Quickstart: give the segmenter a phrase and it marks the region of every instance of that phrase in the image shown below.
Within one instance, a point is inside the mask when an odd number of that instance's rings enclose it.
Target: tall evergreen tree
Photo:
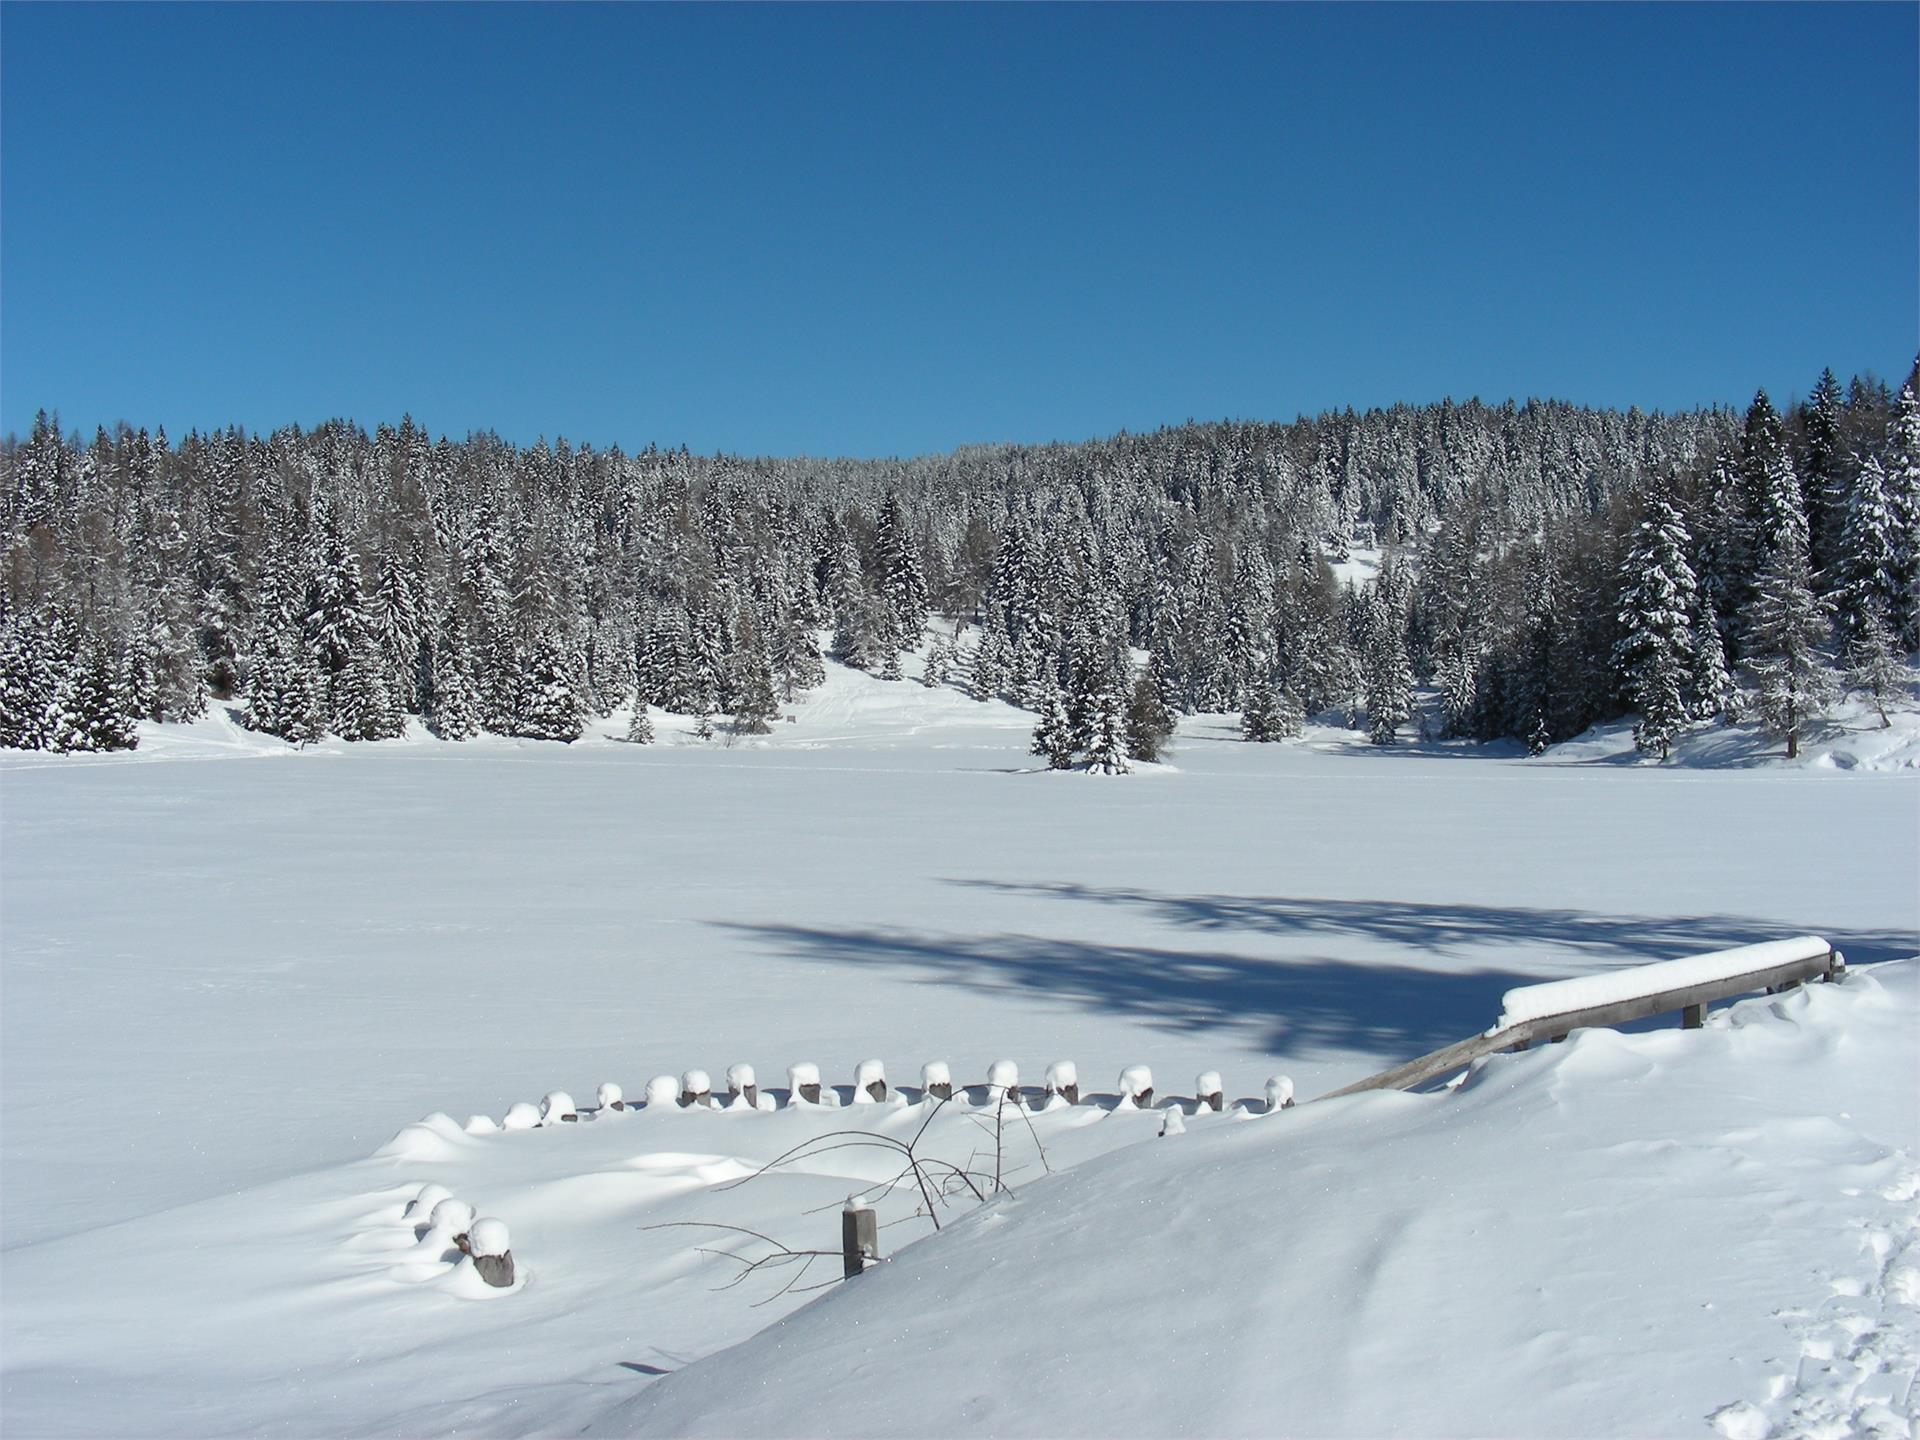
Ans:
[[[1687,695],[1695,659],[1693,623],[1697,602],[1697,581],[1686,557],[1691,542],[1680,516],[1663,494],[1649,496],[1644,517],[1637,529],[1622,570],[1618,618],[1622,633],[1613,656],[1639,717],[1634,729],[1635,743],[1641,751],[1667,759],[1673,741],[1694,715]]]
[[[1758,684],[1758,710],[1769,731],[1787,742],[1786,758],[1797,758],[1803,729],[1831,697],[1832,681],[1822,650],[1830,626],[1826,604],[1813,592],[1804,532],[1790,530],[1776,547],[1761,578],[1749,634],[1747,663]]]
[[[1074,735],[1062,698],[1057,688],[1053,688],[1043,696],[1038,707],[1038,719],[1032,735],[1030,753],[1045,758],[1049,768],[1059,770],[1070,769],[1074,761]]]
[[[1160,761],[1176,728],[1177,718],[1163,698],[1158,680],[1150,661],[1148,669],[1136,678],[1132,687],[1126,716],[1128,755],[1135,760],[1151,763]]]
[[[1848,664],[1847,682],[1850,687],[1866,696],[1880,718],[1882,729],[1892,725],[1887,709],[1888,700],[1905,693],[1912,680],[1912,672],[1896,648],[1890,627],[1877,609],[1870,609],[1857,628],[1845,651]]]
[[[1120,681],[1110,678],[1096,693],[1088,730],[1085,765],[1089,773],[1107,775],[1127,774],[1132,767],[1129,759],[1126,720],[1126,699]]]
[[[523,673],[514,734],[527,738],[573,742],[584,732],[584,719],[569,651],[562,638],[553,629],[546,629],[536,638]]]
[[[433,649],[430,724],[434,733],[444,740],[461,741],[472,738],[481,732],[481,703],[472,670],[469,648],[458,611],[450,607],[442,622],[439,638]]]

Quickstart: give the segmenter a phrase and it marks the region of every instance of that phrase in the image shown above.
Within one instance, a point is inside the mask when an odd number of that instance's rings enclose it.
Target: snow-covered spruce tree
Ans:
[[[1912,671],[1896,648],[1891,629],[1878,609],[1871,607],[1857,625],[1855,632],[1846,649],[1848,667],[1847,682],[1852,689],[1866,696],[1879,716],[1883,729],[1891,726],[1886,703],[1894,697],[1905,693],[1912,680]]]
[[[1667,759],[1672,743],[1695,714],[1688,695],[1695,660],[1692,624],[1697,601],[1697,581],[1686,555],[1691,540],[1680,517],[1663,492],[1648,496],[1645,515],[1637,528],[1622,569],[1618,617],[1622,632],[1612,657],[1639,717],[1634,730],[1635,744],[1643,752]]]
[[[971,653],[966,667],[972,694],[976,701],[984,702],[997,698],[1006,688],[1008,677],[1005,635],[990,622],[983,630]]]
[[[473,676],[465,632],[457,610],[450,607],[442,624],[439,639],[433,650],[431,695],[432,705],[427,718],[434,733],[444,741],[465,741],[481,732],[480,698]]]
[[[951,673],[954,657],[953,640],[943,635],[936,639],[930,648],[923,669],[922,684],[929,688],[936,688],[944,684]]]
[[[1061,770],[1070,769],[1074,762],[1074,737],[1063,699],[1056,687],[1045,693],[1038,706],[1038,720],[1032,734],[1030,753],[1044,758],[1051,769]]]
[[[1159,762],[1175,731],[1177,718],[1164,700],[1151,660],[1147,670],[1135,679],[1131,690],[1126,717],[1128,753],[1132,759],[1150,763]]]
[[[82,638],[77,658],[78,666],[60,697],[53,748],[65,751],[108,751],[136,749],[138,742],[136,719],[122,666],[117,662],[110,645],[90,633]]]
[[[799,692],[819,686],[826,680],[823,658],[811,627],[798,615],[790,614],[775,631],[775,644],[772,658],[775,672],[785,699],[791,702]]]
[[[1701,720],[1737,721],[1740,717],[1739,690],[1732,677],[1720,628],[1705,597],[1700,595],[1692,622],[1693,658],[1690,686],[1694,718]]]
[[[1399,728],[1411,718],[1413,678],[1406,642],[1403,616],[1398,599],[1385,574],[1362,612],[1365,627],[1363,665],[1369,739],[1378,747],[1394,744]]]
[[[1898,607],[1901,584],[1901,561],[1898,551],[1897,522],[1888,499],[1886,471],[1879,457],[1869,457],[1857,468],[1847,494],[1840,555],[1836,565],[1840,572],[1832,593],[1840,632],[1850,640],[1859,634],[1868,617],[1877,614],[1885,624]]]
[[[635,696],[632,715],[625,736],[626,742],[634,744],[652,744],[656,738],[647,703],[644,696]]]
[[[256,636],[247,685],[246,721],[249,727],[302,745],[322,739],[327,729],[324,684],[317,664],[297,624],[283,618],[264,627]]]
[[[859,593],[848,597],[838,608],[832,646],[833,658],[852,668],[878,673],[883,667],[887,655],[895,653],[890,632],[892,628],[884,603],[867,594]]]
[[[0,747],[34,750],[51,748],[54,737],[55,708],[58,698],[59,672],[53,660],[49,632],[41,617],[26,611],[10,611],[0,629]]]
[[[1088,773],[1106,775],[1127,774],[1132,767],[1128,757],[1127,729],[1125,720],[1126,698],[1120,682],[1116,679],[1102,686],[1097,693],[1089,726],[1085,763]]]
[[[577,694],[570,653],[559,635],[551,629],[543,630],[532,647],[523,674],[513,734],[523,737],[572,743],[584,730],[584,717]]]
[[[1842,392],[1830,368],[1824,369],[1798,416],[1802,459],[1797,469],[1802,481],[1803,498],[1810,529],[1810,551],[1815,575],[1825,577],[1828,585],[1835,583],[1847,495],[1847,453],[1842,431]]]
[[[1805,526],[1785,529],[1761,577],[1748,628],[1747,665],[1757,684],[1759,714],[1770,732],[1786,741],[1786,758],[1797,758],[1802,729],[1832,697],[1833,683],[1822,649],[1829,631],[1828,607],[1813,591],[1809,570]]]
[[[404,734],[405,720],[388,687],[387,669],[380,651],[375,646],[363,644],[355,647],[349,654],[345,669],[335,677],[333,689],[333,731],[346,740],[359,741],[394,739]]]
[[[780,715],[771,664],[765,651],[756,640],[734,656],[735,681],[734,690],[733,729],[736,734],[770,734],[772,721]]]
[[[1277,680],[1269,679],[1253,686],[1242,716],[1241,732],[1244,739],[1258,743],[1274,743],[1298,734],[1303,722],[1298,704]]]
[[[928,595],[918,547],[897,493],[888,495],[879,519],[877,541],[881,570],[879,590],[893,621],[888,642],[897,649],[917,646],[926,619]]]
[[[417,584],[411,565],[384,547],[376,559],[376,583],[367,608],[370,634],[383,659],[383,679],[395,706],[402,712],[415,709],[420,703],[421,643],[423,628]]]
[[[1915,381],[1911,378],[1899,393],[1893,418],[1889,426],[1885,457],[1885,500],[1892,519],[1895,592],[1886,614],[1898,648],[1909,652],[1920,648],[1920,396],[1916,396]]]

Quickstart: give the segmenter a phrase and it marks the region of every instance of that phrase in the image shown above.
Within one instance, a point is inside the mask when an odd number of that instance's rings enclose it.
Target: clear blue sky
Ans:
[[[1331,406],[1532,394],[1663,409],[1807,391],[1822,365],[1903,377],[1917,347],[1916,6],[1266,7],[67,6],[13,3],[0,10],[0,426],[23,433],[43,405],[83,432],[118,419],[170,429],[415,417],[434,431],[762,453],[907,454],[982,440],[1072,439],[1200,417],[1289,417]]]

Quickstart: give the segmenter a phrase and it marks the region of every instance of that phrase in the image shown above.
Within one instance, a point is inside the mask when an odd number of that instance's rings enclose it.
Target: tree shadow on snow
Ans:
[[[947,884],[1002,893],[1138,908],[1173,926],[1205,930],[1240,930],[1271,936],[1358,937],[1426,953],[1481,950],[1488,946],[1553,947],[1570,950],[1603,966],[1632,965],[1807,934],[1822,935],[1856,965],[1920,954],[1920,933],[1895,930],[1863,930],[1814,924],[1790,926],[1725,915],[1676,916],[1612,915],[1569,909],[1229,895],[1173,895],[1135,888],[950,879]]]
[[[1271,1053],[1337,1048],[1408,1058],[1476,1033],[1495,1023],[1504,990],[1554,976],[1490,967],[1498,946],[1570,950],[1596,970],[1785,937],[1787,928],[1721,916],[1659,919],[1543,909],[1226,896],[1175,896],[1139,890],[953,881],[1006,892],[1146,908],[1173,926],[1276,937],[1361,938],[1427,954],[1461,951],[1457,968],[1439,969],[1311,955],[1281,957],[1089,942],[1026,934],[969,936],[891,929],[839,929],[719,922],[795,959],[902,971],[912,976],[990,993],[1016,992],[1177,1032],[1224,1031]],[[1911,934],[1831,930],[1824,932],[1855,964],[1913,954],[1920,946]]]
[[[852,966],[879,966],[915,973],[920,978],[991,993],[1023,992],[1050,1002],[1121,1015],[1172,1032],[1235,1031],[1255,1046],[1275,1053],[1317,1046],[1414,1055],[1486,1028],[1497,1015],[1501,992],[1530,978],[1494,970],[1444,972],[1324,959],[1294,962],[1232,954],[1096,944],[1020,934],[971,937],[893,930],[839,930],[723,922],[794,958]]]

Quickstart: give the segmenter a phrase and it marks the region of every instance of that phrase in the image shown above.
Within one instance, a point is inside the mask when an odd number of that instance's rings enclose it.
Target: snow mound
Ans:
[[[1363,1435],[1645,1435],[1906,1432],[1915,1418],[1906,1381],[1920,1350],[1920,1317],[1889,1292],[1884,1260],[1912,1243],[1920,1115],[1910,1078],[1912,1033],[1920,1019],[1920,960],[1879,965],[1840,984],[1743,1002],[1697,1031],[1603,1032],[1482,1063],[1471,1086],[1442,1095],[1367,1094],[1295,1109],[1285,1121],[1185,1126],[1184,1139],[1112,1152],[976,1212],[738,1347],[681,1369],[585,1426],[587,1435],[1272,1435],[1280,1415],[1287,1433]],[[1606,1084],[1594,1059],[1637,1066],[1636,1084]],[[1121,1345],[1094,1317],[1129,1316],[1138,1342]],[[1158,1375],[1170,1383],[1138,1383],[1143,1353]]]
[[[440,1112],[404,1127],[374,1153],[379,1158],[418,1161],[446,1160],[459,1153],[460,1143],[466,1140],[466,1130],[450,1117]]]

